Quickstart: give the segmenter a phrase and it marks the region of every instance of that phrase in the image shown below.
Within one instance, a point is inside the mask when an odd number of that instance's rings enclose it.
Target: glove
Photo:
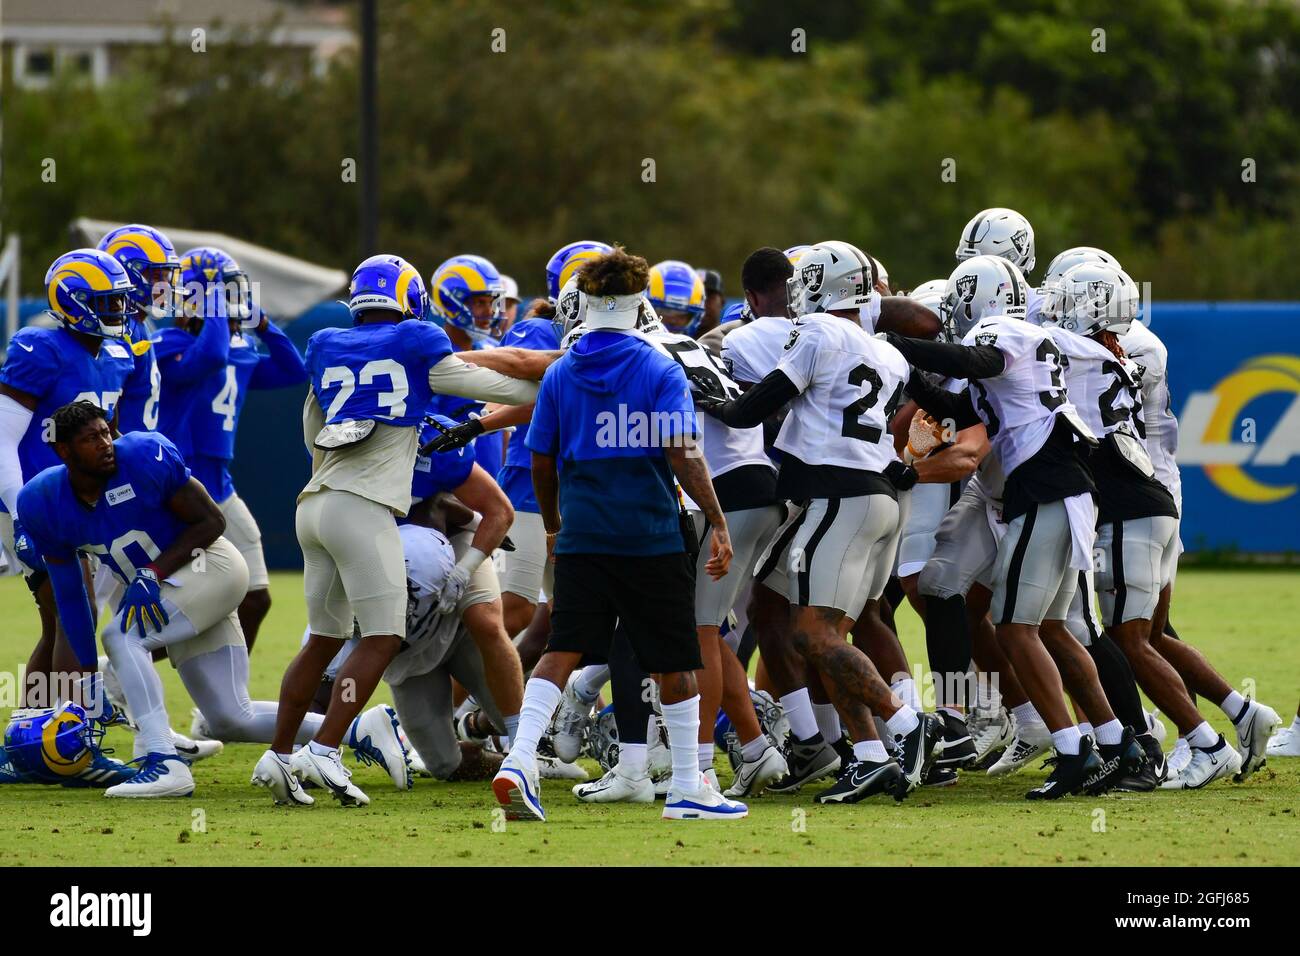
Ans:
[[[129,586],[116,610],[121,615],[120,622],[121,629],[126,633],[135,625],[141,638],[146,637],[146,625],[159,632],[169,623],[169,617],[162,605],[160,584],[156,570],[151,567],[145,567],[138,570],[135,578]]]
[[[918,473],[914,467],[901,461],[896,460],[891,462],[884,470],[883,474],[897,490],[902,491],[910,490],[916,484],[919,479]]]
[[[440,434],[421,447],[420,454],[427,455],[436,452],[446,452],[465,447],[484,431],[484,427],[479,419],[471,418],[465,422],[448,429],[435,419],[426,419]]]
[[[471,547],[448,574],[439,597],[437,610],[439,614],[448,614],[456,609],[472,574],[488,557],[477,548]]]
[[[695,370],[687,370],[686,375],[692,387],[692,397],[697,406],[706,413],[713,414],[717,408],[725,404],[728,400],[727,396],[722,389],[721,382],[714,376],[709,376]]]

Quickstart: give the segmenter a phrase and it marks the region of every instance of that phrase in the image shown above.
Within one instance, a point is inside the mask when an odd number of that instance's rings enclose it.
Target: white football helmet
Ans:
[[[1106,329],[1118,335],[1126,332],[1138,314],[1140,295],[1137,285],[1125,272],[1112,263],[1092,261],[1075,265],[1046,290],[1041,315],[1043,325],[1054,325],[1087,337]]]
[[[1025,217],[1014,210],[1001,207],[995,207],[984,210],[971,219],[964,228],[961,239],[955,251],[956,258],[961,261],[980,255],[998,256],[1012,262],[1024,273],[1032,272],[1035,262],[1035,240],[1033,228]]]
[[[989,255],[979,255],[964,261],[956,268],[947,281],[939,313],[946,331],[953,341],[961,341],[970,329],[985,317],[998,316],[1025,319],[1027,315],[1028,285],[1019,268],[1005,258]]]
[[[1079,246],[1062,251],[1050,263],[1045,274],[1042,286],[1044,290],[1054,284],[1068,271],[1075,266],[1087,262],[1107,263],[1118,269],[1122,268],[1116,259],[1104,250],[1095,247]]]
[[[858,248],[846,242],[825,241],[804,250],[794,268],[794,274],[787,281],[787,305],[790,316],[794,318],[813,313],[823,313],[835,310],[857,310],[869,303],[874,292],[876,272],[873,260]]]
[[[940,303],[946,290],[947,280],[942,278],[929,280],[920,284],[907,293],[907,297],[921,302],[933,311],[938,312]]]
[[[883,282],[887,288],[891,288],[888,271],[879,260],[874,257],[869,256],[875,267],[876,277],[876,283]]]
[[[577,325],[585,320],[587,303],[585,294],[578,287],[576,274],[569,278],[561,289],[556,300],[556,315],[554,320],[560,337],[564,337]]]

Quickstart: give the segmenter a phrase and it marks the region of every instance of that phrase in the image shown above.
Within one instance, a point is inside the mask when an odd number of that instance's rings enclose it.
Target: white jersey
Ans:
[[[1041,309],[1046,297],[1039,289],[1029,287],[1027,297],[1026,321],[1036,326],[1041,325]]]
[[[1155,470],[1155,476],[1172,494],[1181,512],[1181,477],[1176,461],[1178,438],[1178,422],[1173,412],[1168,380],[1167,349],[1158,337],[1145,326],[1133,321],[1128,331],[1118,337],[1121,345],[1127,356],[1141,368],[1142,398],[1142,420],[1146,445]]]
[[[765,316],[756,319],[730,332],[723,338],[721,350],[722,362],[727,371],[738,383],[755,384],[759,382],[776,368],[784,354],[784,350],[794,330],[794,323],[786,317]]]
[[[1141,439],[1142,402],[1141,371],[1135,362],[1118,358],[1097,341],[1060,328],[1045,328],[1061,352],[1067,390],[1071,401],[1082,419],[1098,438],[1119,430]]]
[[[762,426],[745,429],[729,427],[710,415],[700,415],[703,447],[711,478],[715,479],[728,472],[745,465],[761,465],[774,468],[764,449]],[[738,398],[741,392],[738,386],[724,370],[720,362],[695,340],[686,335],[664,330],[650,333],[646,337],[656,349],[675,361],[688,373],[703,374],[717,381],[728,399]]]
[[[820,312],[801,317],[777,367],[799,390],[774,445],[807,465],[830,465],[880,473],[898,458],[888,423],[901,403],[910,368],[900,352],[888,343],[869,334],[854,321]]]
[[[1005,363],[1003,371],[994,377],[971,381],[971,397],[976,413],[986,426],[993,453],[998,456],[1004,474],[1009,475],[1041,449],[1055,427],[1057,415],[1066,415],[1083,432],[1088,432],[1070,401],[1065,386],[1060,351],[1048,332],[1021,319],[998,316],[983,319],[967,333],[961,344],[968,346],[993,345],[1003,353]]]
[[[860,326],[869,333],[874,334],[881,314],[882,297],[878,291],[873,290],[868,303],[860,307],[859,314]]]
[[[399,527],[405,558],[408,597],[406,632],[403,648],[388,666],[383,675],[386,682],[394,684],[430,671],[439,666],[446,657],[460,629],[459,617],[456,613],[438,614],[437,607],[443,585],[455,564],[454,550],[446,537],[437,530],[413,524],[404,524]]]

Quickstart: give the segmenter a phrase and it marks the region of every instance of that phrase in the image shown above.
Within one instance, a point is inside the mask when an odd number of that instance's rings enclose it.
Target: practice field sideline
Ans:
[[[487,783],[446,784],[419,778],[413,791],[398,794],[378,768],[356,768],[354,777],[373,799],[369,809],[344,810],[322,795],[313,809],[281,810],[247,782],[261,745],[240,744],[195,767],[196,793],[192,799],[110,801],[97,792],[28,785],[0,787],[0,865],[328,865],[533,864],[931,864],[1300,865],[1300,759],[1276,760],[1242,786],[1219,781],[1200,793],[1123,794],[1028,804],[1022,794],[1046,775],[1038,769],[1000,780],[965,774],[954,788],[917,791],[901,806],[883,798],[849,807],[818,807],[810,799],[820,784],[799,795],[752,799],[749,819],[732,823],[665,823],[651,806],[587,806],[577,803],[561,780],[542,782],[548,824],[499,823]],[[1209,571],[1181,571],[1172,618],[1181,635],[1206,651],[1234,685],[1253,679],[1259,696],[1290,722],[1300,690],[1300,579],[1294,570]],[[283,572],[272,576],[273,605],[252,658],[252,696],[275,699],[283,667],[300,641],[305,616],[300,575]],[[0,669],[17,677],[36,635],[36,612],[21,580],[0,580],[0,618],[9,623],[0,639]],[[191,704],[169,665],[162,665],[173,726],[188,731]],[[925,661],[920,627],[909,609],[898,615],[910,661]],[[115,729],[107,741],[130,757],[128,734]],[[1215,707],[1201,709],[1223,733],[1230,727]],[[719,773],[726,783],[726,758],[718,755]]]

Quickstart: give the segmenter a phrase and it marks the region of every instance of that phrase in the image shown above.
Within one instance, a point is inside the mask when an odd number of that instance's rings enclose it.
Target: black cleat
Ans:
[[[840,758],[840,767],[841,771],[846,767],[857,759],[854,755],[852,742],[845,736],[841,736],[839,739],[831,743],[831,746]]]
[[[1131,728],[1125,727],[1120,744],[1098,745],[1097,749],[1103,765],[1101,771],[1091,775],[1084,781],[1083,790],[1090,795],[1098,795],[1115,788],[1123,780],[1138,774],[1146,761],[1146,757]]]
[[[902,772],[895,795],[900,802],[912,790],[919,786],[932,761],[934,749],[942,734],[943,724],[936,715],[918,712],[918,725],[910,734],[894,737],[901,753],[899,760]]]
[[[805,784],[838,771],[840,764],[840,757],[832,747],[826,743],[819,733],[805,741],[799,741],[792,734],[788,739],[784,753],[789,771],[785,777],[767,786],[767,791],[777,793],[793,793]]]
[[[937,713],[943,723],[943,731],[936,760],[936,766],[955,769],[964,768],[974,763],[977,757],[976,747],[964,718],[945,710]]]
[[[1145,758],[1141,767],[1135,772],[1118,781],[1114,789],[1121,792],[1149,792],[1159,787],[1167,777],[1168,769],[1165,756],[1158,742],[1151,734],[1147,733],[1136,737],[1136,743],[1142,748]]]
[[[1044,766],[1053,766],[1052,772],[1043,784],[1025,794],[1028,800],[1052,800],[1079,792],[1088,778],[1101,773],[1103,765],[1101,757],[1097,753],[1091,736],[1085,735],[1081,738],[1080,749],[1078,755],[1064,755],[1060,753],[1044,762]]]
[[[831,787],[816,795],[815,800],[819,804],[842,803],[855,803],[869,796],[880,793],[895,793],[902,773],[895,761],[889,758],[881,762],[855,760],[847,764]]]
[[[958,781],[958,772],[950,767],[941,767],[936,763],[929,768],[922,780],[921,786],[925,788],[941,788],[955,785]]]

